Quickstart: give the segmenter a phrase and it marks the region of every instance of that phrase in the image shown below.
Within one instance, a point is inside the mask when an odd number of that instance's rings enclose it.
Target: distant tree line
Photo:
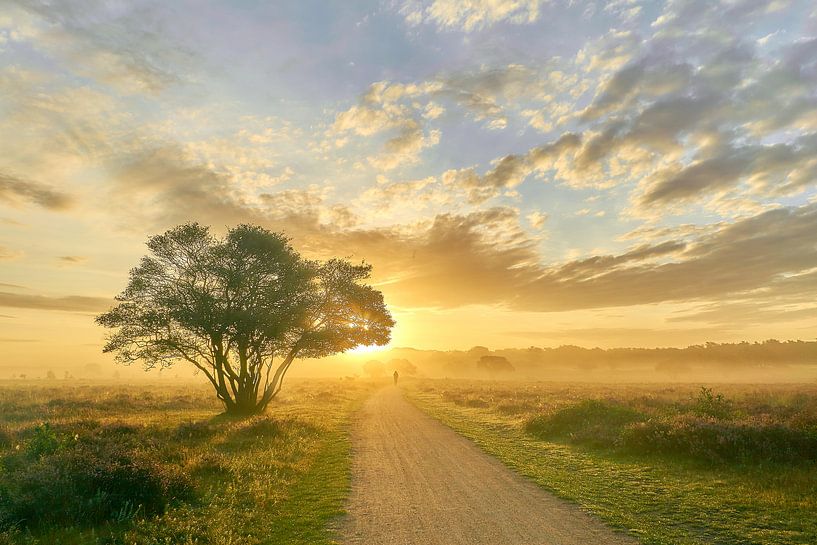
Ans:
[[[780,367],[786,365],[817,365],[817,341],[782,341],[771,339],[759,342],[717,343],[712,342],[680,348],[587,348],[571,345],[555,347],[537,347],[491,350],[483,346],[475,346],[469,350],[441,351],[406,349],[395,349],[389,352],[390,357],[409,359],[423,372],[430,375],[455,376],[475,376],[499,372],[509,375],[536,375],[549,369],[568,368],[583,371],[606,368],[610,369],[639,367],[666,373],[683,373],[692,367],[707,367],[739,370],[745,368]]]

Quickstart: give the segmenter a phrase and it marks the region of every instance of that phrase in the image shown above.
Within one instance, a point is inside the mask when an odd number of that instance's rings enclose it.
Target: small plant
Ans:
[[[62,448],[67,443],[67,439],[58,435],[48,422],[40,424],[34,428],[33,435],[27,444],[26,451],[32,458],[40,458],[47,455],[53,454]]]
[[[702,386],[699,392],[694,405],[693,411],[700,416],[706,416],[718,419],[726,419],[730,417],[732,413],[732,403],[724,397],[721,393],[715,394],[711,388],[707,388]]]

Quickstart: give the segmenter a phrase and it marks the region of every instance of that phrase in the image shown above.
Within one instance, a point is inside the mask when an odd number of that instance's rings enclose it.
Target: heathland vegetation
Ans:
[[[332,381],[295,382],[265,414],[239,420],[218,414],[224,409],[205,386],[132,386],[92,384],[8,383],[0,386],[0,544],[53,545],[253,544],[268,543],[317,544],[331,542],[330,522],[340,514],[348,486],[349,442],[346,427],[350,414],[371,388],[363,383]]]
[[[613,525],[630,531],[646,544],[811,544],[817,542],[817,451],[817,385],[719,385],[711,388],[691,385],[603,385],[543,383],[493,383],[425,379],[412,388],[414,402],[509,465],[555,493],[576,502]]]

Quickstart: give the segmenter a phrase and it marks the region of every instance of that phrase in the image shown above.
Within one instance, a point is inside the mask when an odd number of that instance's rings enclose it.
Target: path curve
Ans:
[[[625,545],[638,544],[633,538],[615,532],[575,506],[557,498],[509,470],[497,460],[485,454],[474,444],[425,414],[404,399],[399,388],[388,387],[373,395],[361,410],[353,436],[354,448],[352,491],[347,507],[348,514],[341,528],[342,541],[347,544],[398,545]]]

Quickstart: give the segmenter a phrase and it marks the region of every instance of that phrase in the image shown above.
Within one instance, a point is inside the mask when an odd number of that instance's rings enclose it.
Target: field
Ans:
[[[292,382],[264,416],[235,421],[219,416],[220,410],[208,388],[195,386],[72,384],[67,381],[10,382],[0,386],[0,544],[194,544],[331,543],[331,524],[341,512],[348,489],[350,448],[347,426],[352,412],[372,388],[356,381],[326,381]]]
[[[386,381],[334,380],[292,381],[264,416],[228,420],[205,386],[156,384],[126,385],[44,380],[0,384],[0,544],[78,545],[331,543],[349,491],[351,451],[349,425],[357,408]],[[419,379],[400,382],[409,400],[475,443],[487,452],[550,491],[649,544],[817,544],[817,385],[607,385]]]
[[[472,440],[484,450],[547,489],[597,515],[614,527],[626,529],[647,544],[817,544],[817,385],[721,385],[711,388],[682,385],[605,385],[424,380],[410,385],[410,397],[418,406]]]

